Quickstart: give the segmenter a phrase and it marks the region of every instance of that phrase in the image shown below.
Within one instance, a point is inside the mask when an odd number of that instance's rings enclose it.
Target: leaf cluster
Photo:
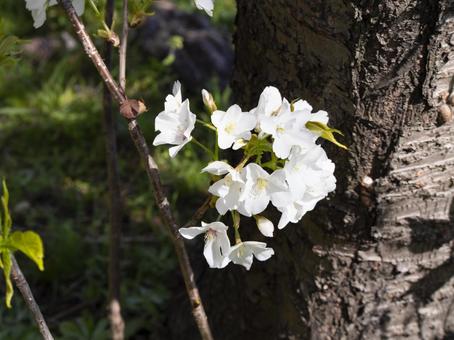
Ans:
[[[11,232],[12,222],[11,216],[9,210],[9,193],[4,179],[2,185],[2,189],[3,193],[1,199],[3,213],[0,214],[0,225],[1,229],[0,240],[0,268],[3,269],[6,285],[6,306],[11,309],[11,302],[13,294],[13,288],[11,280],[12,258],[14,251],[20,251],[32,260],[38,267],[41,271],[44,270],[43,260],[44,256],[43,245],[42,241],[39,235],[32,231],[17,231]]]
[[[11,35],[4,35],[0,26],[0,67],[10,67],[15,65],[17,61],[17,57],[20,52],[20,48],[22,41],[18,37]]]

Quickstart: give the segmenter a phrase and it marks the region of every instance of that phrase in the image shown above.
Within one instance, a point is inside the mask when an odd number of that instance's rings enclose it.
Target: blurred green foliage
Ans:
[[[18,63],[7,69],[0,67],[0,176],[7,178],[11,196],[10,209],[18,229],[33,227],[43,238],[46,255],[44,272],[37,272],[32,263],[23,262],[23,269],[57,339],[107,339],[109,327],[106,319],[107,277],[107,248],[108,208],[103,130],[101,118],[102,102],[102,88],[98,76],[78,45],[68,52],[62,47],[49,57],[43,58],[25,51]],[[122,277],[122,306],[128,339],[166,339],[166,318],[174,290],[182,288],[173,248],[155,208],[147,179],[134,147],[129,138],[125,122],[118,118],[118,146],[123,195],[125,203],[121,269]],[[154,149],[156,158],[163,172],[163,181],[175,206],[178,220],[184,222],[204,200],[209,179],[199,172],[206,162],[205,154],[189,144],[182,150],[177,158],[170,160],[166,146]],[[128,57],[128,93],[131,97],[144,99],[150,110],[139,119],[150,145],[155,135],[153,123],[155,115],[162,109],[165,95],[169,93],[177,76],[172,72],[171,63],[164,64],[160,61],[140,54],[138,46],[130,45]],[[30,14],[14,0],[1,0],[0,5],[4,32],[25,39],[57,36],[70,29],[65,17],[57,5],[48,11],[48,20],[42,29],[34,31]],[[0,339],[36,339],[38,333],[22,300],[14,298],[12,312],[0,307]],[[216,25],[232,28],[235,9],[234,0],[217,1],[213,20]],[[219,91],[214,78],[205,88],[212,90],[220,107],[227,105],[230,97],[230,90]],[[100,27],[93,13],[88,11],[84,17],[88,28],[93,34]],[[201,98],[191,98],[191,105],[194,112],[205,116]],[[184,10],[197,11],[191,0],[177,0],[178,5]],[[195,137],[207,142],[207,132],[199,127]],[[98,37],[95,42],[101,47],[103,43]]]

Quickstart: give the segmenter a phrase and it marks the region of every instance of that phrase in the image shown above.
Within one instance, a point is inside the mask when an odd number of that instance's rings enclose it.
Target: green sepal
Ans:
[[[334,133],[338,134],[342,136],[344,136],[342,132],[336,129],[328,127],[327,125],[320,122],[312,121],[310,121],[306,123],[306,128],[313,132],[317,133],[321,136],[320,137],[325,139],[344,149],[348,150],[347,146],[344,145],[337,141],[334,135]]]
[[[44,271],[44,266],[43,262],[44,256],[43,243],[41,237],[36,233],[32,231],[14,231],[9,237],[6,241],[6,247],[13,251],[17,250],[22,252],[34,262],[38,267],[40,271]]]
[[[6,251],[2,251],[0,255],[2,260],[2,266],[4,274],[6,287],[5,299],[5,303],[7,307],[7,308],[11,308],[11,303],[14,292],[13,287],[11,280],[11,269],[12,265],[11,254],[9,251],[5,250]]]
[[[256,135],[252,135],[251,139],[250,140],[245,147],[245,155],[249,158],[253,157],[257,157],[260,158],[264,153],[268,152],[272,152],[272,145],[266,138],[260,139]]]

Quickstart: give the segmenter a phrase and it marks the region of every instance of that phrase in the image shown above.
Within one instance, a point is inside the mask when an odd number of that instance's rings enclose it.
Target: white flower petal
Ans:
[[[237,150],[247,145],[247,141],[242,138],[237,140],[236,140],[233,145],[232,148],[233,150]],[[250,137],[249,138],[250,140]]]
[[[83,12],[84,14],[85,4],[85,0],[73,0],[73,5],[78,16],[82,16]]]
[[[253,199],[248,199],[244,201],[245,208],[248,213],[247,217],[248,216],[259,214],[263,212],[267,207],[270,201],[270,196],[265,193],[258,196]]]
[[[232,145],[234,141],[234,140],[230,134],[225,133],[221,131],[218,131],[218,142],[219,148],[224,150],[230,148]]]
[[[273,144],[273,150],[277,157],[284,159],[288,158],[292,147],[293,146],[285,141],[286,140],[280,139],[275,139],[274,143]]]
[[[31,11],[32,16],[34,21],[34,28],[38,28],[42,26],[44,23],[46,19],[46,8],[42,8],[40,9],[35,9]]]
[[[250,270],[253,260],[253,254],[247,250],[243,243],[241,243],[231,248],[230,252],[229,257],[234,264],[245,266],[246,270]]]
[[[217,232],[224,232],[228,230],[228,227],[223,223],[218,221],[207,224],[202,224],[203,226],[208,227],[212,230],[216,231]]]
[[[223,175],[228,173],[233,170],[233,167],[228,164],[228,163],[221,161],[215,161],[210,163],[204,168],[203,168],[201,172],[207,172],[214,175]]]
[[[219,214],[223,216],[224,215],[229,211],[229,208],[227,204],[225,199],[223,198],[219,198],[216,202],[215,206]]]
[[[214,15],[213,14],[214,5],[213,0],[195,0],[196,7],[201,10],[203,10],[210,16]]]
[[[294,103],[293,104],[294,112],[301,111],[308,111],[309,113],[312,112],[312,107],[307,101],[303,100],[299,100]]]
[[[259,101],[257,108],[255,112],[258,116],[270,116],[279,110],[282,104],[282,97],[278,89],[272,86],[267,86],[263,91],[260,96]]]
[[[262,261],[266,261],[274,255],[274,250],[271,248],[267,248],[265,243],[259,242],[248,241],[248,246],[251,248],[254,255],[257,260]]]
[[[206,227],[191,227],[187,228],[181,228],[180,227],[179,232],[184,238],[188,239],[192,239],[197,236],[201,234],[206,232],[209,229]]]
[[[219,257],[216,251],[216,245],[213,239],[208,238],[205,243],[204,249],[203,253],[210,268],[217,268],[217,263],[215,262],[219,261]]]
[[[170,144],[176,146],[169,148],[169,153],[172,158],[189,142],[192,140],[191,134],[195,126],[196,117],[190,110],[189,100],[187,99],[183,102],[181,102],[181,86],[179,82],[174,83],[174,95],[169,95],[166,97],[165,108],[155,119],[155,130],[161,132],[154,140],[153,145]]]
[[[181,82],[177,80],[177,81],[174,82],[172,90],[172,93],[175,98],[176,101],[181,103],[182,101],[181,84]]]
[[[182,143],[176,146],[172,147],[169,148],[169,154],[171,158],[174,158],[181,149],[188,143],[189,143],[192,138],[191,136],[190,138],[185,141]]]

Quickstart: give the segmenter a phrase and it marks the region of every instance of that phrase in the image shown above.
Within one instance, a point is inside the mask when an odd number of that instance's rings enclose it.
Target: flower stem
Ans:
[[[242,242],[241,239],[239,231],[240,223],[240,216],[238,212],[236,211],[232,211],[231,213],[232,215],[233,225],[235,232],[235,243],[238,244]]]
[[[216,127],[211,124],[204,121],[200,119],[197,119],[196,122],[211,130],[216,131],[217,131]]]
[[[202,149],[207,153],[214,159],[215,156],[214,155],[212,151],[208,148],[193,137],[192,136],[191,142],[192,142],[198,146]]]
[[[250,158],[250,156],[244,155],[243,159],[240,162],[235,168],[235,169],[239,171],[240,170],[245,166],[247,162]]]
[[[214,144],[215,144],[214,147],[214,160],[219,160],[219,154],[218,137],[218,133],[216,129],[216,138]]]
[[[110,28],[107,25],[105,21],[102,16],[101,12],[98,9],[96,5],[93,1],[94,0],[89,0],[89,3],[91,7],[95,13],[97,17],[101,22],[102,25],[107,32],[110,32]]]

